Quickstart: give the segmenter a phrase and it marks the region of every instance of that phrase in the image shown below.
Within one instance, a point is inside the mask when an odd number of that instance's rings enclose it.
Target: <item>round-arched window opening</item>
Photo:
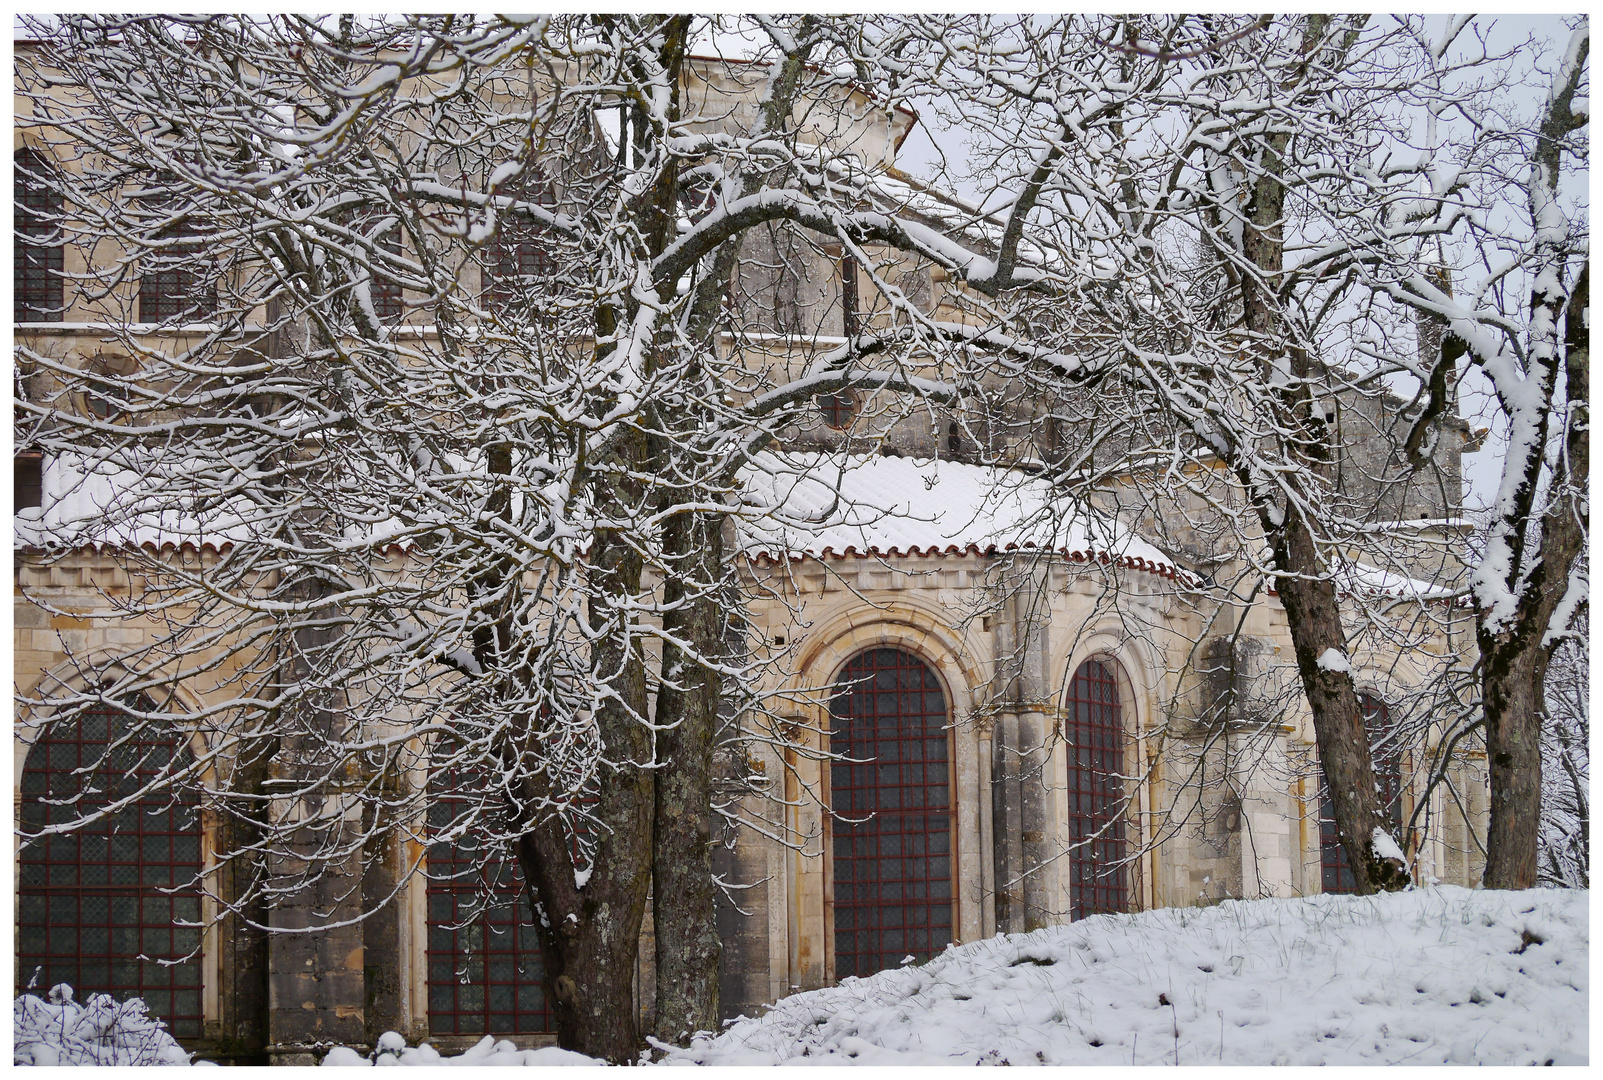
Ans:
[[[1068,827],[1071,919],[1077,920],[1091,914],[1121,912],[1129,909],[1128,871],[1125,830],[1126,804],[1123,781],[1125,736],[1117,673],[1110,661],[1087,660],[1079,665],[1069,685],[1063,727],[1067,765]]]
[[[843,430],[851,426],[858,404],[855,393],[847,390],[817,395],[815,402],[825,424],[831,429]]]
[[[192,761],[185,736],[176,726],[140,719],[113,705],[102,704],[49,725],[27,754],[22,778],[20,824],[24,842],[18,856],[16,990],[42,994],[58,982],[73,985],[78,1001],[103,992],[119,1001],[138,996],[180,1038],[200,1037],[203,1023],[200,947],[200,901],[193,887],[201,870],[201,835],[197,801],[188,793],[159,790],[146,794],[104,818],[70,831],[56,831],[185,768]],[[143,701],[137,711],[147,717],[152,709]]]
[[[126,402],[120,390],[113,384],[101,379],[90,380],[84,394],[85,402],[91,415],[102,420],[112,420],[122,415],[127,410]]]
[[[867,650],[850,661],[839,676],[831,706],[832,883],[836,977],[863,976],[898,965],[910,954],[921,960],[938,953],[953,937],[952,805],[947,700],[934,672],[918,658],[894,648]]]

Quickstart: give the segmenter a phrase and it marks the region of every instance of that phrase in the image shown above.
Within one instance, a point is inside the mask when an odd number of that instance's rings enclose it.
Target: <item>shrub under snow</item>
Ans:
[[[189,1065],[190,1057],[157,1020],[149,1015],[143,1001],[136,998],[117,1003],[107,994],[93,994],[83,1006],[74,1001],[72,987],[62,983],[51,989],[46,1000],[27,993],[14,999],[14,1063],[20,1065]]]

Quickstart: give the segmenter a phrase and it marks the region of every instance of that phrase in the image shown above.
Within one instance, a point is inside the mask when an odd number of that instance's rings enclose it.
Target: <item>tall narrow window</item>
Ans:
[[[368,290],[374,314],[381,325],[393,325],[399,322],[404,312],[402,290],[400,284],[383,273],[384,261],[382,254],[374,253],[370,260],[373,271],[369,279]],[[383,226],[385,232],[372,238],[377,251],[398,256],[401,251],[400,228],[393,216],[370,210],[357,215],[357,226],[363,232],[371,236],[374,229]]]
[[[1124,766],[1124,729],[1116,673],[1109,663],[1089,659],[1080,665],[1070,683],[1064,720],[1064,736],[1067,759],[1068,823],[1071,919],[1128,909],[1125,831]]]
[[[14,461],[14,512],[29,508],[39,508],[42,504],[42,454],[35,452],[23,452],[16,455]]]
[[[28,843],[20,850],[16,952],[18,993],[31,985],[41,994],[57,983],[72,984],[80,1001],[92,993],[108,993],[118,1000],[138,996],[181,1039],[202,1035],[201,969],[198,958],[185,959],[200,942],[198,895],[183,888],[194,881],[202,865],[199,814],[192,799],[149,793],[99,822],[70,833],[48,833],[49,827],[77,820],[112,802],[136,793],[171,767],[183,767],[190,753],[180,730],[146,724],[131,730],[126,713],[105,706],[53,727],[28,751],[21,784],[21,826]]]
[[[967,443],[962,426],[956,419],[947,420],[946,443],[946,456],[952,460],[961,460],[965,455]]]
[[[370,297],[376,316],[382,324],[391,325],[399,322],[404,313],[402,289],[399,283],[391,279],[375,274],[370,281]],[[400,254],[400,245],[398,239],[389,238],[381,242],[382,249],[394,254]]]
[[[1384,814],[1395,835],[1400,835],[1402,827],[1402,765],[1400,752],[1391,738],[1392,727],[1387,706],[1378,698],[1364,692],[1359,697]],[[1322,892],[1333,894],[1350,894],[1356,891],[1356,883],[1345,849],[1340,841],[1327,782],[1321,769],[1320,778],[1320,843]]]
[[[831,765],[834,944],[836,976],[867,975],[899,964],[909,954],[922,960],[938,952],[952,939],[953,907],[952,824],[946,698],[933,672],[914,656],[889,648],[869,650],[850,661],[838,679],[832,704],[831,751],[838,757]]]
[[[429,851],[428,918],[428,1010],[430,1031],[436,1035],[525,1034],[554,1031],[554,1022],[544,994],[542,949],[517,861],[487,853],[475,836],[467,835],[431,844]],[[438,834],[468,809],[468,799],[450,794],[456,787],[456,773],[447,770],[430,783],[440,794],[431,803],[428,816],[431,830]],[[481,893],[489,893],[490,903],[481,905]]]
[[[14,322],[57,322],[63,319],[64,308],[63,249],[60,224],[64,205],[61,195],[47,183],[47,164],[40,152],[24,148],[14,157]]]

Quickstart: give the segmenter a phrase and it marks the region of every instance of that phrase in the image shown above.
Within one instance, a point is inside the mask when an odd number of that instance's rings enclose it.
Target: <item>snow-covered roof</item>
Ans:
[[[150,490],[134,472],[104,464],[92,466],[80,459],[64,455],[45,458],[42,470],[42,508],[20,509],[14,517],[14,547],[60,546],[69,548],[100,547],[107,545],[147,547],[157,549],[193,547],[221,549],[250,535],[245,507],[215,508],[202,517],[138,496],[139,490]]]
[[[751,515],[740,526],[742,548],[752,557],[769,559],[950,554],[984,554],[1025,549],[1050,550],[1070,559],[1106,561],[1167,576],[1185,575],[1158,550],[1115,522],[1068,500],[1046,480],[1017,471],[933,459],[764,453],[743,474],[744,498]]]
[[[751,557],[761,559],[930,555],[983,555],[1016,550],[1049,550],[1075,561],[1101,561],[1171,577],[1186,576],[1157,549],[1117,523],[1067,499],[1046,480],[1019,471],[931,459],[771,452],[759,455],[741,475],[744,512],[739,519],[741,547]],[[43,509],[23,510],[13,519],[16,546],[99,547],[107,543],[155,548],[223,548],[250,537],[249,509],[241,506],[213,509],[203,522],[191,513],[139,502],[130,496],[139,486],[132,473],[96,474],[77,463],[59,457],[45,463]],[[367,543],[382,540],[370,532]]]
[[[1373,595],[1418,600],[1446,600],[1462,596],[1464,589],[1453,587],[1453,582],[1426,581],[1393,571],[1386,570],[1365,564],[1354,564],[1338,577],[1338,586],[1344,594]]]

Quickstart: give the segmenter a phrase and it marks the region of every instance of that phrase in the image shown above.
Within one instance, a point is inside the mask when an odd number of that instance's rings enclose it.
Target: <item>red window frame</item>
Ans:
[[[1396,834],[1402,830],[1402,764],[1400,751],[1395,745],[1386,743],[1392,728],[1388,707],[1382,700],[1368,693],[1359,693],[1359,702],[1370,747],[1377,781],[1388,823]],[[1356,882],[1344,847],[1340,842],[1327,783],[1322,767],[1319,774],[1321,891],[1328,894],[1352,894],[1356,892]]]
[[[427,982],[429,1027],[433,1035],[531,1034],[555,1031],[555,1021],[545,993],[543,953],[520,870],[514,858],[486,858],[470,835],[429,847]],[[448,794],[457,786],[456,773],[449,770],[430,784],[440,793],[429,805],[430,830],[442,829],[471,806],[467,798]]]
[[[1125,736],[1117,673],[1109,663],[1088,659],[1079,665],[1069,685],[1063,726],[1067,779],[1069,854],[1071,919],[1077,920],[1091,914],[1121,912],[1129,909],[1124,772]]]
[[[818,395],[815,401],[826,425],[831,429],[844,430],[850,426],[856,409],[856,398],[850,391],[843,390],[831,393]]]
[[[856,655],[840,673],[832,702],[830,792],[832,812],[830,841],[835,978],[868,974],[899,965],[908,954],[922,960],[938,953],[953,939],[955,891],[949,707],[943,688],[928,665],[911,654],[892,648],[875,648]]]
[[[143,258],[138,290],[139,321],[144,323],[183,322],[202,320],[215,314],[217,307],[217,285],[204,261],[204,246],[198,243],[180,243],[161,247],[146,253]]]
[[[526,293],[528,282],[548,280],[557,274],[558,266],[552,253],[548,231],[533,220],[508,214],[502,218],[497,235],[489,250],[484,270],[490,280],[487,291],[491,305],[503,309]],[[538,178],[524,183],[508,183],[500,194],[548,208],[557,206],[556,194],[548,183]]]
[[[405,313],[402,290],[398,282],[374,273],[369,278],[369,297],[376,316],[382,325],[397,324]],[[398,226],[393,225],[384,235],[375,240],[375,246],[380,250],[390,254],[399,255],[402,249]],[[358,224],[364,233],[381,222],[385,215],[370,211],[358,217]]]
[[[202,868],[200,815],[193,795],[152,794],[102,821],[70,833],[39,834],[52,825],[72,821],[110,800],[109,792],[131,792],[158,776],[176,758],[181,768],[191,751],[178,729],[145,723],[129,737],[126,712],[112,706],[99,706],[50,726],[28,752],[22,778],[21,827],[28,841],[19,854],[15,989],[21,994],[31,981],[40,995],[56,983],[71,983],[80,1002],[93,993],[108,993],[118,1000],[138,996],[180,1038],[198,1038],[203,1028],[202,980],[199,926],[176,927],[175,922],[199,923],[201,902],[193,886]],[[78,795],[76,806],[60,803]],[[153,711],[142,701],[140,713]],[[99,765],[87,774],[75,771]]]
[[[14,156],[14,322],[58,322],[64,319],[64,248],[61,242],[60,223],[64,208],[64,198],[40,178],[48,174],[46,159],[36,150],[24,148]]]

